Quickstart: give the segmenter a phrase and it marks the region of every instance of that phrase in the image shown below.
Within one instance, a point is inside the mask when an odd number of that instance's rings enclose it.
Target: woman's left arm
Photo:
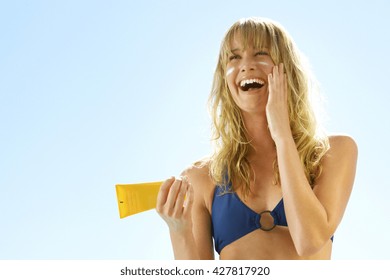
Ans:
[[[329,138],[330,148],[322,159],[322,174],[317,180],[313,189],[306,178],[290,128],[287,107],[287,84],[282,64],[273,68],[273,73],[268,76],[269,88],[269,96],[266,110],[269,129],[276,146],[278,163],[285,210],[290,233],[298,254],[302,256],[312,255],[321,249],[334,233],[342,218],[351,193],[355,176],[357,157],[357,146],[354,140],[347,136],[335,136]]]
[[[294,142],[292,138],[281,141],[276,144],[280,176],[286,214],[290,232],[298,254],[302,256],[312,255],[320,250],[331,237],[334,233],[342,218],[350,196],[355,176],[357,157],[357,146],[353,139],[347,136],[334,136],[330,138],[330,148],[324,156],[322,160],[322,175],[318,178],[313,190],[307,180]]]

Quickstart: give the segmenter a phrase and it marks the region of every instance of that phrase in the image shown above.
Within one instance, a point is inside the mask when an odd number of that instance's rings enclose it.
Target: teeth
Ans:
[[[259,79],[246,79],[248,80],[244,80],[240,82],[240,86],[243,87],[248,84],[257,83],[261,85],[264,85],[264,81],[263,81]]]

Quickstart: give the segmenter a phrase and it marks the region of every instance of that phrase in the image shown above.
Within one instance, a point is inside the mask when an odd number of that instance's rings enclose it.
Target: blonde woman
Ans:
[[[339,135],[325,136],[322,131],[312,104],[316,91],[310,72],[292,39],[279,23],[261,18],[240,19],[229,29],[222,42],[210,98],[210,105],[214,130],[215,152],[206,160],[202,160],[184,171],[181,178],[170,178],[162,184],[157,203],[157,212],[168,223],[175,259],[214,259],[214,248],[220,259],[330,259],[334,234],[343,217],[354,182],[357,158],[357,145],[351,137]]]

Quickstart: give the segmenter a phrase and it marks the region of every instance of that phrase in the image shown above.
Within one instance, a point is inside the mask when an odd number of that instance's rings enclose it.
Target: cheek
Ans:
[[[269,66],[271,65],[267,62],[261,61],[257,63],[261,65],[264,66]]]
[[[234,66],[230,66],[228,67],[227,67],[226,71],[226,75],[225,75],[228,80],[229,78],[235,71],[235,67]]]
[[[226,70],[225,78],[227,82],[229,88],[230,90],[234,89],[232,88],[235,84],[235,77],[234,73],[236,72],[236,67],[232,66],[228,66]]]
[[[274,66],[274,64],[269,62],[261,61],[258,62],[258,63],[261,68],[264,72],[268,74],[271,73]]]

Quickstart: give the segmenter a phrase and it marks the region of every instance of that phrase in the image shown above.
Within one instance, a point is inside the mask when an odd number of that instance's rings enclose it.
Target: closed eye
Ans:
[[[256,56],[259,55],[269,55],[269,53],[265,51],[260,51],[255,54]]]
[[[238,55],[233,55],[229,56],[229,61],[231,61],[235,59],[239,59],[241,57]]]

